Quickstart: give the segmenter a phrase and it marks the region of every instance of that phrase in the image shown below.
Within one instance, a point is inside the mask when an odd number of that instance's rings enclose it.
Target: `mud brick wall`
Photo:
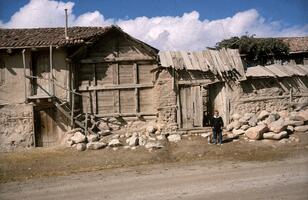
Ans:
[[[7,105],[0,107],[0,150],[2,151],[11,150],[17,148],[22,148],[31,147],[34,145],[34,141],[33,116],[33,112],[32,105],[20,104],[14,104],[12,105]]]
[[[163,70],[159,75],[159,77],[156,83],[155,88],[157,106],[158,114],[158,123],[163,124],[164,124],[164,130],[162,131],[172,131],[176,130],[177,126],[176,119],[176,93],[173,86],[173,79],[169,71],[165,70]]]

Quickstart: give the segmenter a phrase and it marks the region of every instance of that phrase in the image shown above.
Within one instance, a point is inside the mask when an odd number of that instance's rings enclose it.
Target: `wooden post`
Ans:
[[[85,136],[87,136],[88,130],[88,114],[86,111],[85,124]]]
[[[71,103],[72,101],[71,110],[71,123],[70,121],[71,125],[72,130],[74,127],[74,116],[75,102],[75,93],[74,95],[75,91],[75,88],[72,93],[72,99]]]
[[[27,87],[26,72],[26,62],[25,53],[25,49],[23,49],[22,52],[23,65],[24,69],[24,82],[25,96],[25,101],[27,101]]]
[[[133,66],[133,72],[134,84],[138,84],[138,67],[137,63],[134,63]],[[138,88],[135,88],[135,93],[134,91],[135,97],[135,110],[136,114],[139,113],[139,104],[138,91],[139,93]]]
[[[52,46],[51,44],[49,50],[50,54],[49,56],[50,62],[50,76],[49,80],[50,90],[51,95],[54,96],[54,89],[53,74],[53,51]]]

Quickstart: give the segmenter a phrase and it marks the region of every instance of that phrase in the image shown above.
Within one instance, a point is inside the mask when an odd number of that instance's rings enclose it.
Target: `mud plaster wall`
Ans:
[[[0,107],[0,151],[14,149],[20,147],[32,147],[34,143],[34,137],[32,109],[32,105],[20,104],[13,105],[8,105]]]
[[[270,78],[264,79],[247,80],[239,84],[231,83],[227,86],[227,90],[229,95],[230,101],[230,113],[231,115],[235,113],[243,114],[248,112],[257,113],[262,110],[273,111],[277,111],[289,109],[292,103],[298,103],[308,101],[307,92],[308,94],[308,85],[307,78],[303,77],[287,77],[289,78],[275,79]],[[290,103],[290,94],[292,88],[292,98]]]
[[[164,126],[164,131],[168,132],[169,131],[173,131],[177,128],[177,124],[176,119],[177,119],[176,112],[177,114],[176,96],[176,92],[173,85],[173,80],[172,76],[168,70],[163,70],[159,75],[158,79],[155,85],[155,89],[156,99],[158,114],[158,123],[163,124]]]

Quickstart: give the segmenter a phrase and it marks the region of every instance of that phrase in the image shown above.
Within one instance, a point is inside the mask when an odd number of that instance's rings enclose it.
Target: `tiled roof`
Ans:
[[[308,36],[304,36],[306,37],[289,37],[279,38],[281,39],[286,43],[288,44],[290,48],[290,52],[299,52],[308,51]]]
[[[52,45],[57,46],[62,46],[80,44],[90,40],[95,37],[103,34],[109,30],[115,28],[119,28],[114,26],[110,26],[106,27],[68,27],[68,35],[69,39],[65,40],[65,32],[63,27],[59,28],[42,28],[20,29],[0,29],[0,48],[7,48],[28,47],[39,47]]]

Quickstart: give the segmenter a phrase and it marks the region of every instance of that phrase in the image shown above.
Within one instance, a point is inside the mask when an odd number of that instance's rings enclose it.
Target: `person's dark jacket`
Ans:
[[[211,122],[211,126],[216,130],[222,130],[223,125],[224,126],[222,118],[219,116],[220,117],[215,118],[217,117],[212,117]]]

